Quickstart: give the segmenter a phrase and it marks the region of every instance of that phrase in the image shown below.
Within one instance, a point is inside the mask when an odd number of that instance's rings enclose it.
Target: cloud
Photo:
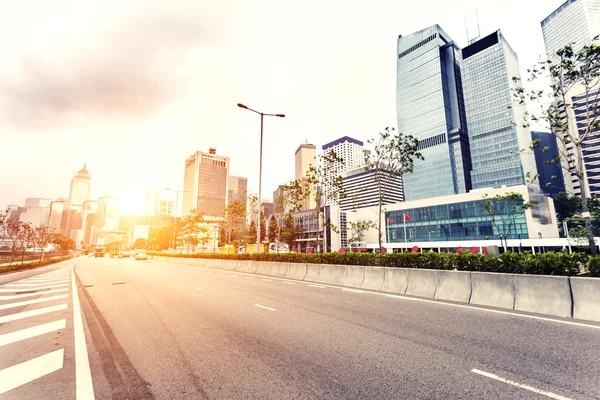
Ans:
[[[103,20],[89,38],[77,45],[73,42],[63,46],[32,54],[19,55],[17,67],[9,77],[5,72],[0,83],[0,119],[17,126],[22,133],[23,129],[34,131],[63,124],[77,119],[127,117],[137,118],[151,115],[163,106],[183,95],[186,89],[186,80],[177,70],[185,65],[187,53],[201,50],[203,46],[214,44],[222,39],[223,27],[216,25],[210,15],[197,8],[171,8],[162,10],[158,9],[140,13],[139,10],[115,21]]]

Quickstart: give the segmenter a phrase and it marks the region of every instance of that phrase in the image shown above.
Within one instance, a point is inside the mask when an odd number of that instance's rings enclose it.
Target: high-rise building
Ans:
[[[537,145],[533,149],[536,162],[538,174],[538,179],[540,187],[545,194],[552,195],[565,191],[563,172],[560,162],[557,142],[554,134],[549,132],[531,131],[531,135],[532,141],[537,141]]]
[[[556,61],[556,51],[568,44],[573,43],[573,48],[576,52],[586,45],[593,43],[595,38],[600,34],[600,0],[568,0],[541,22],[547,56],[552,61]],[[576,137],[585,133],[588,122],[585,111],[591,105],[597,106],[597,100],[594,90],[586,100],[585,89],[580,83],[570,88],[566,94],[567,115],[562,112],[561,116],[564,120],[569,118],[569,132],[556,132],[558,152],[561,156],[562,167],[564,171],[571,170],[571,172],[564,175],[564,182],[565,190],[576,195],[582,195],[582,188],[577,176],[579,156],[571,141],[562,139],[568,139],[568,135]],[[600,133],[592,132],[585,140],[582,145],[583,165],[583,180],[586,196],[600,195]]]
[[[300,179],[307,176],[310,166],[316,166],[316,146],[312,144],[301,144],[298,148],[295,153],[295,179]]]
[[[51,231],[55,232],[59,232],[61,228],[61,224],[63,212],[67,203],[67,199],[60,198],[50,203],[50,208],[49,213],[50,213],[48,225]]]
[[[20,217],[20,221],[25,223],[29,223],[34,226],[48,225],[50,213],[50,200],[43,198],[27,198],[25,204],[25,211],[21,213]]]
[[[119,226],[120,208],[120,201],[118,198],[107,196],[99,198],[98,203],[98,213],[100,225],[103,231],[117,231]]]
[[[345,197],[339,201],[339,208],[343,211],[367,207],[375,206],[379,204],[380,193],[375,183],[375,175],[379,171],[367,171],[363,168],[359,167],[349,171],[342,173],[342,187],[345,192]],[[402,188],[402,178],[387,171],[382,171],[382,204],[393,204],[404,200]]]
[[[234,201],[238,201],[246,203],[247,201],[248,190],[247,189],[248,183],[248,179],[244,177],[234,176],[229,176],[228,191],[228,204]]]
[[[174,215],[176,206],[175,205],[177,198],[177,194],[175,191],[163,189],[152,189],[147,191],[145,213],[146,216],[163,215]]]
[[[76,207],[80,208],[85,200],[88,200],[90,195],[91,180],[91,176],[89,172],[86,168],[86,164],[84,164],[82,169],[77,172],[72,179],[71,184],[69,198],[69,207]]]
[[[556,51],[568,44],[572,43],[575,51],[592,42],[593,38],[600,34],[600,0],[568,0],[542,21],[541,24],[547,56],[551,58],[555,57]]]
[[[452,40],[437,24],[406,36],[399,35],[397,46],[397,106],[398,128],[401,133],[414,135],[420,141],[419,150],[424,155],[424,161],[416,160],[414,173],[403,175],[404,195],[406,200],[415,200],[468,192],[471,188],[470,175],[471,165],[462,94],[460,50]]]
[[[334,179],[346,171],[351,170],[363,165],[365,161],[364,143],[361,141],[345,136],[322,146],[322,149],[325,154],[333,152],[341,161],[328,162],[325,166],[327,176]],[[338,200],[333,198],[329,194],[322,205],[326,205],[337,204]],[[322,188],[318,188],[326,193],[330,190],[325,183]]]
[[[537,170],[533,153],[520,151],[529,147],[531,143],[531,136],[529,128],[524,126],[525,118],[525,106],[514,104],[512,88],[516,87],[512,77],[520,77],[519,65],[517,56],[500,32],[497,31],[463,48],[462,53],[462,70],[465,107],[472,167],[471,180],[473,189],[492,187],[513,186],[527,184],[536,174]]]
[[[206,153],[197,151],[185,160],[184,184],[184,188],[182,210],[182,215],[189,215],[192,209],[207,216],[217,216],[221,215],[223,207],[228,204],[228,188],[229,166],[230,161],[228,157],[221,156],[216,154],[216,149],[212,148]]]

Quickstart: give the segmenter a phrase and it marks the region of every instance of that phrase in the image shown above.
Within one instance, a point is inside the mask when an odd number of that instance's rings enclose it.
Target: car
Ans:
[[[147,257],[146,253],[142,252],[137,252],[134,257],[135,260],[146,260],[147,258]]]
[[[123,251],[122,254],[123,257],[129,257],[130,255],[129,251]]]

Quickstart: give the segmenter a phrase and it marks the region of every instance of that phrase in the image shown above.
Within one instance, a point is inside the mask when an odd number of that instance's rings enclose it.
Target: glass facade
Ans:
[[[509,232],[508,239],[528,238],[528,232],[525,213],[523,212],[515,217],[513,222],[502,225],[501,217],[497,215],[494,224],[490,215],[483,210],[483,199],[470,201],[385,212],[387,242],[392,243],[463,240],[477,240],[500,239],[500,235]],[[506,216],[511,207],[522,205],[521,201],[508,201],[504,204]],[[413,220],[404,224],[403,218],[404,213]],[[406,241],[404,236],[406,226]]]
[[[534,155],[519,150],[530,146],[531,140],[529,129],[521,126],[525,119],[523,106],[513,104],[512,88],[514,84],[511,78],[520,76],[517,57],[499,31],[498,31],[464,48],[462,52],[463,62],[464,98],[472,163],[471,180],[473,189],[492,187],[523,185],[527,182],[526,173],[537,174]]]
[[[407,201],[463,193],[470,190],[470,160],[466,130],[463,100],[461,92],[460,51],[445,32],[436,25],[398,39],[397,90],[397,111],[399,132],[417,137],[420,142],[420,150],[424,157],[424,161],[416,160],[413,174],[405,174],[403,178],[404,196]]]
[[[539,140],[539,144],[534,148],[534,152],[539,176],[540,187],[545,194],[552,195],[565,191],[565,187],[562,168],[558,159],[559,155],[557,143],[555,135],[549,132],[545,132],[531,131],[532,140]]]

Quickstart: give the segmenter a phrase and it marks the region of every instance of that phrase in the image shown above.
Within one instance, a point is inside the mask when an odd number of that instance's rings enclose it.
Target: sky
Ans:
[[[467,45],[466,25],[471,38],[477,34],[476,12],[482,37],[500,28],[519,58],[522,73],[544,55],[540,22],[565,0],[430,0],[425,2],[376,0],[366,2],[333,0],[198,0],[132,1],[0,0],[0,184],[0,208],[10,204],[23,205],[26,197],[58,198],[68,196],[71,177],[85,163],[92,176],[92,198],[109,195],[121,198],[121,214],[143,214],[146,191],[153,188],[182,188],[185,157],[215,147],[218,154],[230,157],[230,175],[247,176],[250,191],[258,191],[260,116],[235,106],[238,102],[265,113],[284,113],[286,118],[265,117],[263,149],[263,198],[268,198],[277,185],[294,178],[294,151],[305,141],[320,146],[345,135],[364,141],[377,136],[386,126],[396,126],[396,48],[398,35],[405,35],[438,23],[461,48]]]

